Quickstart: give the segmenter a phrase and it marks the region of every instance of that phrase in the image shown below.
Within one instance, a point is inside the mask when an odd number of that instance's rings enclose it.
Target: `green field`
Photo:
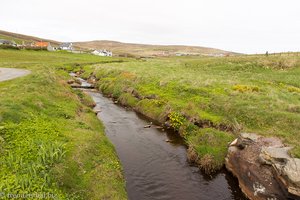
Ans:
[[[285,144],[295,147],[290,151],[293,156],[300,158],[300,57],[295,55],[257,56],[242,56],[219,58],[197,57],[183,57],[140,60],[96,57],[97,56],[59,52],[13,50],[0,50],[0,67],[26,68],[33,72],[28,76],[0,83],[0,191],[8,193],[54,193],[58,199],[127,199],[125,184],[120,164],[113,147],[104,134],[104,127],[91,110],[92,100],[81,92],[72,90],[66,82],[69,78],[67,71],[83,71],[82,78],[97,78],[97,87],[104,93],[112,96],[121,103],[179,132],[189,146],[188,157],[206,171],[210,172],[222,167],[229,143],[242,132],[253,132],[261,135],[280,137]]]
[[[183,136],[189,146],[189,157],[207,171],[222,167],[227,150],[228,142],[232,141],[240,132],[253,132],[265,136],[273,136],[281,138],[286,144],[295,147],[290,153],[296,157],[300,158],[300,57],[295,55],[249,56],[242,56],[218,58],[197,57],[152,59],[141,61],[134,61],[123,63],[101,64],[83,67],[86,72],[82,75],[86,78],[92,75],[98,79],[98,87],[105,93],[111,95],[125,105],[130,106],[136,110],[162,123],[166,122]]]
[[[88,55],[80,55],[63,52],[52,53],[43,51],[0,50],[0,67],[26,68],[33,72],[28,76],[0,83],[0,191],[9,194],[35,194],[49,193],[55,195],[56,199],[127,199],[125,188],[125,183],[122,173],[122,169],[113,146],[104,135],[104,128],[90,108],[92,103],[90,99],[79,91],[74,91],[65,83],[69,76],[65,69],[77,67],[83,64],[120,62],[120,59],[104,58]]]

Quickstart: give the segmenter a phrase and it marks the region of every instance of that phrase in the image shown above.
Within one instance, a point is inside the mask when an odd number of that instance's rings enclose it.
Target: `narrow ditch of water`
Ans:
[[[114,145],[123,166],[129,200],[212,200],[229,200],[233,199],[238,200],[246,199],[239,188],[237,180],[233,178],[231,174],[224,170],[212,176],[208,176],[204,174],[196,167],[190,166],[187,161],[186,148],[181,138],[175,133],[163,131],[154,125],[149,128],[144,128],[144,126],[150,123],[146,118],[134,112],[117,105],[110,99],[97,92],[90,90],[85,90],[93,99],[96,103],[95,109],[102,111],[96,115],[103,123],[105,127],[105,133]],[[82,85],[88,84],[82,80],[84,82]]]
[[[172,132],[164,132],[154,126],[150,128],[144,128],[144,126],[150,123],[146,119],[132,111],[129,111],[121,107],[116,105],[109,99],[96,92],[88,92],[97,104],[96,109],[102,110],[98,115],[99,119],[104,123],[106,134],[114,145],[123,166],[128,195],[130,200],[155,200],[171,199],[190,200],[210,200],[245,199],[238,186],[237,181],[228,173],[225,170],[217,174],[212,177],[202,174],[198,168],[190,166],[187,161],[186,152],[186,148],[183,144],[181,139]],[[173,142],[165,142],[169,140]]]

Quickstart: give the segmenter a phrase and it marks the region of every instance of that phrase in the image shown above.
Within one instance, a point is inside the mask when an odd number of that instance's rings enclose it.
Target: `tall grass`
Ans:
[[[86,77],[92,74],[99,80],[99,87],[104,93],[112,95],[123,103],[128,104],[137,110],[151,117],[158,119],[162,122],[170,121],[170,113],[178,113],[186,118],[186,122],[175,123],[174,128],[179,130],[186,139],[191,144],[199,137],[189,137],[192,131],[184,130],[192,124],[200,128],[212,128],[218,131],[224,131],[236,136],[241,132],[254,132],[266,136],[273,136],[281,138],[286,144],[294,147],[291,152],[295,157],[300,157],[300,115],[299,111],[300,95],[298,91],[300,87],[300,57],[294,56],[244,56],[222,58],[175,58],[153,59],[141,62],[137,61],[107,65],[103,64],[84,67]],[[227,146],[221,145],[223,150],[216,150],[220,154],[206,152],[219,161],[224,159],[224,150]],[[223,137],[227,142],[229,137]]]

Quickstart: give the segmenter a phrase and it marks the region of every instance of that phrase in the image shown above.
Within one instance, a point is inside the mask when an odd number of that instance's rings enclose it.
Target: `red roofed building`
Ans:
[[[51,46],[50,42],[35,42],[33,45],[33,47],[40,49],[42,49],[50,51],[55,51],[55,48]]]
[[[49,46],[49,42],[35,42],[34,46],[36,47],[40,47],[43,48],[43,47],[47,48]]]

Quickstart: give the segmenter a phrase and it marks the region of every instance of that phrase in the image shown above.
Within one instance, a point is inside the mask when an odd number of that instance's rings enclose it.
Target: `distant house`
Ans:
[[[45,48],[50,44],[47,42],[35,42],[34,45],[36,47]]]
[[[208,56],[217,57],[225,57],[226,55],[222,53],[211,53],[213,54],[208,54]]]
[[[73,49],[73,44],[71,43],[63,43],[59,45],[59,49],[61,50],[65,50],[72,51]]]
[[[13,41],[2,39],[0,39],[0,45],[14,46],[17,46],[17,44]]]
[[[112,57],[112,52],[104,49],[102,50],[95,50],[91,52],[92,54],[100,56],[105,56]]]
[[[214,57],[225,57],[225,54],[221,53],[217,54],[215,54]]]
[[[174,55],[179,56],[188,56],[190,54],[183,52],[178,52]]]
[[[37,42],[33,43],[33,45],[32,46],[36,48],[47,49],[49,51],[54,51],[55,49],[56,48],[52,47],[50,42],[44,42],[40,41],[42,42]]]

